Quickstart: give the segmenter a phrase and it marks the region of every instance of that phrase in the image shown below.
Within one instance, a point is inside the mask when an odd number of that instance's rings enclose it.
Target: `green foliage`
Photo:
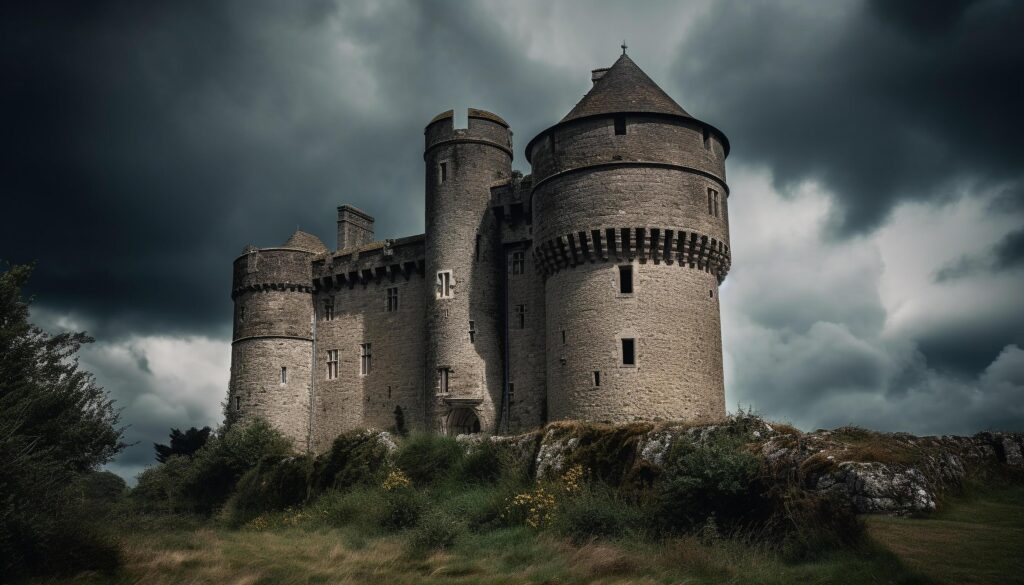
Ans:
[[[234,425],[220,436],[212,438],[191,457],[172,456],[163,464],[146,470],[139,478],[139,484],[131,493],[132,499],[143,509],[152,511],[196,513],[208,515],[224,504],[243,475],[254,467],[265,457],[284,456],[291,452],[291,443],[266,422],[256,418],[251,423]]]
[[[416,486],[420,486],[428,484],[446,476],[460,464],[463,457],[463,449],[453,437],[442,436],[430,434],[417,434],[408,438],[400,447],[395,456],[395,464],[406,473]]]
[[[413,531],[409,539],[410,549],[415,553],[423,553],[441,549],[450,549],[465,531],[465,527],[452,517],[440,512],[434,511],[425,515]]]
[[[313,459],[305,455],[297,456],[272,456],[264,458],[256,467],[243,475],[225,508],[228,521],[235,526],[243,524],[260,513],[282,510],[303,504],[309,496]]]
[[[427,508],[429,503],[424,494],[413,489],[402,489],[389,492],[385,492],[383,513],[380,522],[381,527],[392,530],[410,528],[417,525]]]
[[[320,492],[330,489],[342,489],[357,485],[376,484],[380,482],[388,465],[388,450],[376,433],[367,431],[352,431],[338,436],[333,443],[331,449],[328,453],[317,458],[313,484],[315,491]]]
[[[688,530],[701,525],[712,514],[727,523],[747,521],[759,512],[758,507],[761,502],[758,474],[760,467],[759,458],[745,450],[740,440],[727,434],[708,438],[704,444],[696,444],[690,441],[679,441],[668,454],[663,476],[658,485],[661,515],[669,530]]]
[[[575,435],[579,438],[578,446],[572,450],[567,460],[567,465],[577,464],[590,471],[592,477],[614,486],[619,486],[630,479],[630,473],[634,466],[638,443],[642,435],[652,429],[650,424],[632,424],[612,427],[601,425],[580,425]]]
[[[170,435],[170,440],[168,445],[154,443],[157,461],[162,463],[172,456],[190,456],[204,446],[210,437],[212,430],[210,427],[204,427],[200,429],[192,427],[183,432],[178,429],[172,429]]]
[[[645,532],[648,525],[648,517],[644,508],[622,498],[614,489],[604,484],[596,484],[584,488],[577,494],[563,500],[553,526],[561,533],[571,538],[573,542],[580,543],[596,538],[616,538]]]
[[[491,440],[484,439],[470,449],[459,462],[456,475],[461,481],[469,483],[493,483],[498,481],[510,466],[510,462],[505,461],[503,454]]]
[[[22,289],[31,275],[32,267],[5,265],[0,277],[0,578],[26,573],[64,571],[85,568],[107,569],[116,564],[116,552],[94,526],[95,519],[84,510],[85,496],[73,486],[124,448],[123,428],[119,427],[119,415],[107,393],[96,384],[92,375],[80,369],[76,355],[83,344],[93,341],[83,333],[49,334],[28,322],[29,300],[22,298]]]

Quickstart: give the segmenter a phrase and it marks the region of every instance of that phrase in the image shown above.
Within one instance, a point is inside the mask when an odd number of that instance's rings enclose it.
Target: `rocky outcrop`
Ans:
[[[748,449],[760,456],[766,477],[796,484],[804,490],[841,497],[860,513],[908,514],[933,511],[940,496],[946,491],[959,489],[968,474],[982,474],[998,470],[1001,466],[1024,467],[1024,433],[980,433],[971,437],[918,437],[904,433],[882,433],[851,427],[805,433],[786,425],[772,424],[754,416],[740,415],[715,424],[603,425],[579,423],[555,423],[538,432],[510,437],[487,438],[520,460],[532,459],[532,471],[539,480],[562,475],[572,463],[589,463],[595,466],[607,466],[601,476],[619,481],[650,481],[660,473],[673,449],[684,441],[699,448],[724,435],[736,438]],[[459,438],[468,446],[485,438]]]

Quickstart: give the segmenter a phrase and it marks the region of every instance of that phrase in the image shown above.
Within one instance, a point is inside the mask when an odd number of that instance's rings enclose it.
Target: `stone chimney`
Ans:
[[[338,207],[337,234],[337,249],[341,250],[374,242],[374,218],[357,208],[346,204]]]

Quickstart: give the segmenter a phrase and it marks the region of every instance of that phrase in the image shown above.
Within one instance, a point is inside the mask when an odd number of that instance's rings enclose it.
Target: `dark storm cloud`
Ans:
[[[511,120],[543,125],[536,112],[566,107],[552,92],[560,86],[550,68],[525,60],[511,38],[481,8],[467,3],[455,11],[443,3],[207,2],[152,3],[127,2],[6,5],[0,32],[5,78],[3,97],[3,194],[6,207],[0,232],[0,258],[40,261],[32,286],[44,306],[80,313],[102,338],[146,331],[204,331],[222,334],[229,314],[230,262],[249,241],[263,246],[282,243],[298,225],[333,245],[333,206],[347,201],[376,215],[379,237],[410,235],[422,230],[422,127],[435,113],[454,106],[491,108]]]
[[[807,179],[821,181],[835,193],[838,205],[831,223],[837,236],[869,231],[879,225],[898,202],[909,200],[949,200],[958,186],[993,187],[1000,184],[1024,185],[1024,150],[1019,139],[1024,126],[1024,34],[1024,3],[999,0],[978,1],[833,3],[731,1],[717,3],[680,47],[676,83],[695,100],[691,107],[705,119],[721,125],[733,142],[735,159],[769,164],[779,187],[786,188]]]
[[[987,253],[981,256],[965,256],[939,270],[936,274],[936,282],[946,282],[973,275],[1015,269],[1024,266],[1024,228],[1008,234],[1001,240]]]

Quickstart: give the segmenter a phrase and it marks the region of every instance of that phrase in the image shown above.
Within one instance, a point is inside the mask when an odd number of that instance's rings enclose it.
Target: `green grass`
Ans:
[[[902,518],[874,517],[869,519],[868,525],[871,536],[898,555],[907,566],[928,576],[938,583],[974,584],[991,583],[1024,583],[1024,487],[1016,486],[983,491],[961,500],[950,502],[946,509],[927,518]]]

